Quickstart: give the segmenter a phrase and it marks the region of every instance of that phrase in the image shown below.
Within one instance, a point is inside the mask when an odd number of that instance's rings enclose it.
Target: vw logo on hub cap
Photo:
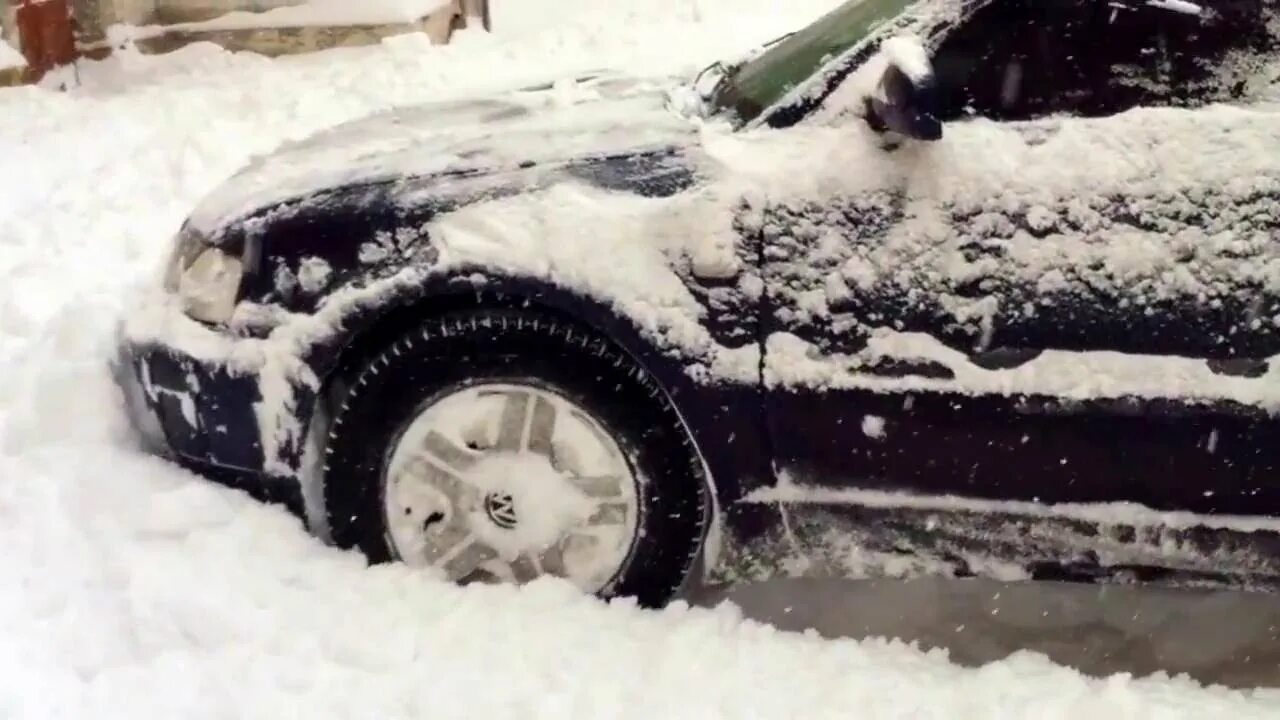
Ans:
[[[517,523],[517,518],[512,495],[504,493],[490,493],[484,497],[484,507],[487,517],[498,527],[507,530],[513,529]]]

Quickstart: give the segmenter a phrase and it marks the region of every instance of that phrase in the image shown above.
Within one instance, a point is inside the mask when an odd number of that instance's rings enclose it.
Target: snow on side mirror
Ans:
[[[906,37],[895,37],[884,42],[880,51],[888,62],[873,94],[867,100],[866,120],[878,132],[890,131],[919,140],[935,141],[942,137],[942,123],[937,117],[938,96],[933,70],[925,50],[917,39]]]

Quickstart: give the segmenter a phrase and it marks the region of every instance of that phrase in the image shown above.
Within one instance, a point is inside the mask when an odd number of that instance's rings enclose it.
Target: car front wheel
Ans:
[[[708,500],[701,462],[677,413],[649,373],[612,342],[574,323],[524,310],[483,310],[449,314],[405,333],[356,373],[330,427],[325,454],[325,500],[335,541],[343,547],[359,547],[373,562],[400,560],[410,565],[436,568],[454,582],[526,582],[542,575],[557,576],[600,596],[633,596],[646,606],[662,605],[679,589],[699,547],[708,519]]]

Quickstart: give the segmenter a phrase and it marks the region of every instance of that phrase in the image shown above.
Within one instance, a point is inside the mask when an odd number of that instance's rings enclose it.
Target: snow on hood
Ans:
[[[675,84],[604,75],[577,82],[568,80],[499,97],[464,100],[402,108],[343,124],[258,158],[216,190],[200,204],[190,218],[191,228],[211,235],[224,224],[269,206],[302,198],[328,188],[442,174],[501,169],[672,146],[690,142],[695,132],[691,122],[668,108],[667,91]]]

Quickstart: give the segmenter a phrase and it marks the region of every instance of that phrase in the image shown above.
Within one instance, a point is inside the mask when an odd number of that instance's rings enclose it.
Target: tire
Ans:
[[[452,312],[404,333],[354,375],[330,427],[325,450],[324,497],[334,541],[341,547],[360,549],[372,562],[402,560],[468,570],[452,540],[462,536],[518,559],[487,558],[483,573],[516,581],[527,580],[531,557],[540,574],[545,567],[569,568],[569,557],[616,556],[616,562],[592,561],[610,576],[597,586],[568,571],[547,573],[578,578],[583,589],[603,597],[633,597],[645,607],[659,607],[676,595],[693,563],[710,520],[707,484],[701,461],[680,418],[653,377],[613,342],[581,326],[531,310],[495,309]],[[555,469],[576,457],[551,434],[565,432],[571,441],[605,449],[586,454],[625,471],[600,473],[611,482],[597,506],[580,505],[590,474]],[[549,425],[535,452],[534,426],[539,407],[561,402]],[[504,454],[503,442],[512,438],[507,413],[520,414],[520,452]],[[456,408],[476,409],[476,441],[459,445],[466,424]],[[515,457],[530,459],[528,468],[495,474],[495,462]],[[501,396],[496,430],[490,429],[482,399]],[[544,557],[537,554],[551,535],[547,527],[564,532]],[[518,532],[499,520],[526,519]],[[449,433],[447,448],[431,443]],[[571,433],[573,423],[596,431]],[[565,507],[581,508],[581,516],[559,511]],[[600,529],[573,524],[598,522]],[[588,529],[603,533],[585,539]],[[402,554],[397,545],[413,546]]]

